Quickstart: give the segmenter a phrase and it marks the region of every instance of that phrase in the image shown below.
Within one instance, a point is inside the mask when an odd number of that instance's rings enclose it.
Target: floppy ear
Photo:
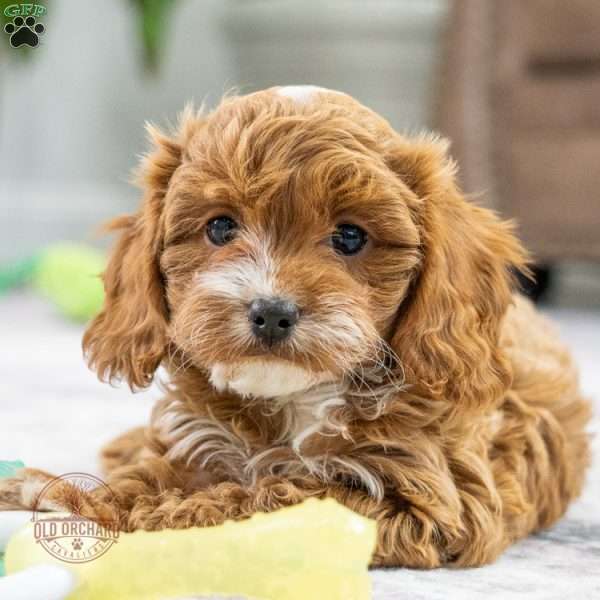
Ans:
[[[168,343],[167,334],[168,310],[159,262],[162,248],[162,227],[161,218],[165,196],[172,176],[182,161],[186,141],[190,136],[196,119],[189,108],[182,116],[178,135],[173,139],[151,126],[147,126],[154,148],[142,162],[139,172],[139,181],[145,193],[138,214],[116,218],[107,229],[123,231],[110,256],[104,276],[105,299],[103,309],[88,326],[83,339],[83,347],[89,366],[95,369],[102,380],[126,379],[132,389],[148,387],[164,355]]]
[[[509,367],[499,346],[500,324],[512,297],[513,273],[515,269],[527,272],[526,253],[514,235],[512,224],[499,220],[493,212],[467,202],[456,187],[454,163],[447,157],[447,143],[425,137],[411,142],[399,137],[395,142],[388,160],[391,167],[419,198],[419,207],[415,215],[420,231],[422,246],[422,260],[408,297],[400,309],[391,343],[412,380],[432,395],[454,401],[457,408],[490,406],[503,392],[510,381]]]

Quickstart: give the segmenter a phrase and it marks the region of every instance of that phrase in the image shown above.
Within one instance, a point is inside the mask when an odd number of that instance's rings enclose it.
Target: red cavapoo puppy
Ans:
[[[104,275],[106,297],[103,310],[91,323],[84,337],[85,354],[102,379],[124,378],[134,389],[150,385],[160,364],[168,375],[165,396],[155,407],[149,427],[126,434],[105,449],[104,458],[112,499],[99,490],[88,495],[63,485],[40,508],[67,508],[96,519],[117,518],[123,530],[214,525],[318,497],[331,497],[379,523],[374,565],[423,567],[479,565],[494,560],[511,542],[556,521],[581,489],[589,454],[585,429],[590,405],[580,396],[574,364],[548,324],[528,301],[512,292],[512,273],[526,269],[526,255],[508,224],[464,199],[454,181],[455,168],[442,141],[426,136],[411,139],[394,132],[386,121],[345,94],[308,86],[275,88],[225,100],[210,115],[185,111],[173,137],[149,128],[154,147],[139,171],[145,198],[138,213],[115,220],[113,228],[122,232]],[[26,469],[0,487],[0,508],[32,507],[49,474]]]

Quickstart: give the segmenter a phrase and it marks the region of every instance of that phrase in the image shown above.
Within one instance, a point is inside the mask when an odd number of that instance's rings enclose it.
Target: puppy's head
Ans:
[[[523,254],[508,228],[490,213],[464,202],[455,188],[452,165],[441,142],[424,138],[410,141],[396,134],[383,119],[343,94],[315,88],[278,88],[226,100],[208,117],[185,112],[176,136],[168,137],[151,128],[155,148],[141,167],[145,198],[139,214],[115,222],[124,231],[112,255],[105,277],[106,303],[85,334],[84,343],[90,362],[103,377],[123,376],[135,387],[147,385],[163,359],[171,369],[192,368],[206,372],[215,388],[258,397],[286,396],[325,381],[337,381],[378,365],[386,355],[431,393],[462,395],[491,394],[505,379],[504,366],[496,348],[498,324],[510,298],[508,268],[523,263]]]

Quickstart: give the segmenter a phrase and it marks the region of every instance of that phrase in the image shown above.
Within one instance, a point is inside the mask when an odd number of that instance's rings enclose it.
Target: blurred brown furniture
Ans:
[[[446,48],[443,83],[438,115],[439,129],[453,141],[453,154],[461,166],[461,182],[466,191],[477,194],[505,215],[516,218],[521,236],[539,261],[548,263],[561,259],[600,259],[600,0],[455,0],[452,5]]]

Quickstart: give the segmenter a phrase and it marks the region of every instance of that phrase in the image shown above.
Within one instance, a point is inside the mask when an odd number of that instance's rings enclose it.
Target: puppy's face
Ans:
[[[410,209],[417,199],[385,163],[376,131],[384,131],[385,123],[363,109],[370,126],[353,122],[351,107],[359,106],[344,95],[318,92],[301,102],[274,91],[230,101],[213,113],[187,144],[186,157],[170,181],[163,214],[164,240],[159,261],[170,311],[170,338],[194,365],[206,369],[214,386],[246,395],[269,397],[291,394],[323,381],[334,381],[383,358],[383,345],[418,261],[419,234]]]
[[[362,379],[366,370],[382,368],[385,355],[423,392],[471,405],[493,402],[510,379],[498,342],[499,325],[511,297],[509,268],[523,268],[525,254],[506,224],[464,200],[454,184],[454,169],[442,143],[426,136],[410,140],[395,133],[384,120],[344,94],[319,89],[276,88],[227,101],[207,117],[185,113],[175,138],[150,129],[156,147],[142,166],[143,205],[136,215],[119,219],[112,226],[123,231],[104,275],[106,298],[104,308],[87,330],[83,343],[90,363],[103,378],[125,377],[133,388],[148,385],[161,361],[176,374],[203,371],[216,388],[247,396],[271,398],[297,393],[321,382]]]

